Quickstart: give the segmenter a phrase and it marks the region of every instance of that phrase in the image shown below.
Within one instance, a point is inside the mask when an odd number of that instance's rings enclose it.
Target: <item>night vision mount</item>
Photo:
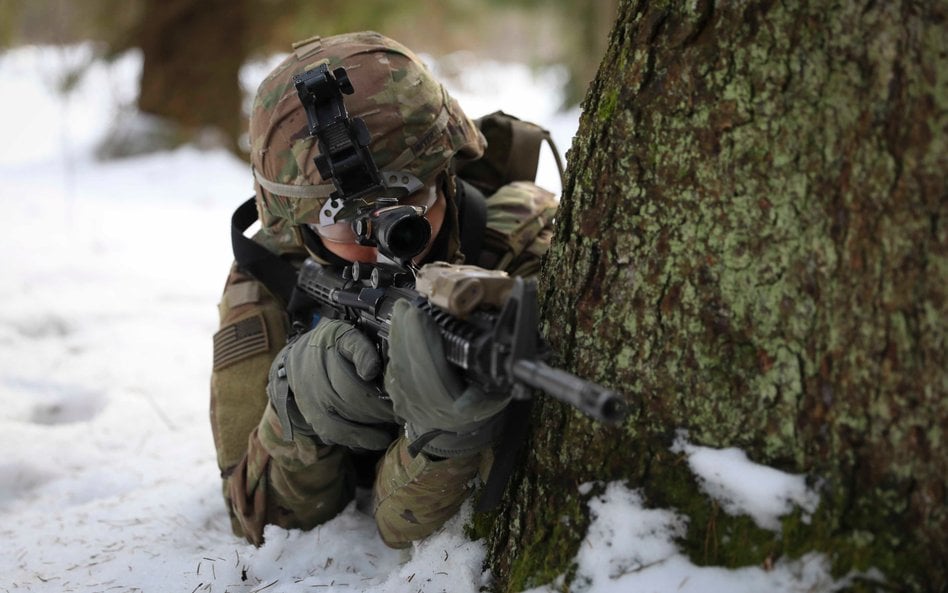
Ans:
[[[353,95],[354,89],[345,68],[339,67],[331,71],[326,64],[320,65],[294,77],[294,83],[308,119],[308,132],[316,138],[319,154],[313,159],[322,179],[332,181],[334,188],[320,214],[320,225],[350,222],[360,244],[377,246],[381,254],[404,266],[427,245],[431,231],[423,208],[398,204],[398,199],[422,190],[424,185],[416,176],[404,171],[380,171],[368,147],[372,137],[363,119],[349,117],[343,95]]]

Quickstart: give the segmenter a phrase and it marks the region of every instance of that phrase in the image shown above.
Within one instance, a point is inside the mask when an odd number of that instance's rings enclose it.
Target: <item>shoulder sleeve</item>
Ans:
[[[480,265],[486,268],[503,270],[513,275],[524,276],[534,275],[539,271],[540,260],[549,248],[553,233],[552,226],[558,203],[554,194],[530,182],[515,182],[502,187],[487,199],[487,226]]]

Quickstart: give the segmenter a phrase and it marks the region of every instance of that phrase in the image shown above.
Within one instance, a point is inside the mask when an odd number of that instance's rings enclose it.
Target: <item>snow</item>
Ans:
[[[760,528],[780,532],[779,518],[792,512],[794,506],[800,506],[805,512],[804,518],[815,511],[819,503],[819,496],[806,485],[805,476],[787,474],[772,468],[751,462],[744,451],[736,448],[718,449],[697,446],[687,442],[687,434],[682,431],[678,436],[671,451],[686,454],[690,468],[699,479],[703,491],[720,503],[723,510],[731,515],[748,514]]]
[[[0,55],[0,83],[4,89],[0,126],[6,141],[0,149],[0,198],[6,222],[0,239],[0,462],[0,592],[165,591],[477,592],[491,577],[482,567],[486,547],[463,534],[468,507],[437,533],[406,552],[385,548],[364,509],[366,492],[335,519],[308,533],[267,527],[265,546],[257,549],[232,535],[222,498],[207,414],[212,335],[217,328],[216,304],[229,264],[229,216],[252,191],[248,166],[223,151],[188,148],[103,163],[94,158],[95,147],[114,118],[128,117],[135,95],[141,57],[131,52],[109,65],[95,60],[90,46],[67,48],[20,48]],[[635,590],[752,591],[835,590],[824,559],[815,555],[778,565],[770,572],[754,566],[734,571],[692,565],[674,543],[686,523],[673,509],[647,509],[637,493],[617,483],[587,489],[593,522],[577,560],[580,581],[574,589],[598,593]],[[537,77],[519,65],[479,64],[466,57],[454,90],[470,114],[479,115],[499,108],[549,125],[564,151],[576,126],[577,113],[556,114],[555,73]],[[775,498],[810,508],[811,499],[799,493],[790,481],[770,480],[748,499],[729,493],[726,498],[757,518],[756,501]],[[57,93],[68,71],[84,65],[85,73],[67,96]],[[682,444],[694,469],[710,484],[701,460],[708,452]],[[266,72],[265,61],[245,69],[243,83],[250,89]],[[743,461],[724,472],[739,479],[754,469]],[[558,187],[549,158],[540,181]],[[785,508],[768,506],[767,521]]]
[[[827,593],[847,588],[857,576],[881,581],[881,575],[874,572],[866,574],[851,573],[837,580],[831,576],[829,563],[823,555],[812,553],[795,560],[779,560],[771,567],[746,567],[732,570],[710,566],[696,566],[678,549],[675,539],[684,535],[688,519],[671,510],[647,508],[640,494],[619,483],[609,483],[601,495],[593,497],[589,502],[591,522],[576,558],[576,577],[569,590],[578,593],[651,593],[670,592],[695,593],[759,593],[765,591],[773,593]],[[560,589],[553,584],[531,589],[523,593],[554,593]]]

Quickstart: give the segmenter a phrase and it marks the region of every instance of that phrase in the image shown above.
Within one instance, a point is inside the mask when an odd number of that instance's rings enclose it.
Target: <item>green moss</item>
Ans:
[[[556,500],[559,504],[548,504],[541,508],[528,509],[530,523],[534,525],[531,538],[518,548],[518,552],[511,560],[505,591],[516,592],[551,582],[565,573],[570,580],[575,569],[573,562],[579,543],[588,524],[587,510],[584,500],[577,496],[569,496],[564,492],[546,494],[553,496],[548,501]]]
[[[840,518],[840,507],[852,499],[854,494],[843,489],[822,491],[822,504],[811,515],[798,508],[781,519],[781,530],[776,532],[760,528],[748,516],[730,516],[703,493],[683,458],[670,453],[660,453],[651,463],[654,470],[643,484],[648,503],[657,507],[673,509],[688,517],[687,536],[678,543],[695,564],[736,568],[748,566],[768,566],[781,559],[795,559],[814,552],[823,554],[832,560],[834,576],[839,578],[853,572],[866,573],[874,569],[888,575],[919,575],[924,570],[922,555],[905,554],[912,545],[913,535],[894,533],[889,526],[898,518],[900,504],[889,491],[882,489],[860,496],[860,501],[847,520],[856,520],[863,528],[851,530]],[[856,582],[851,591],[880,590],[877,582]],[[898,590],[904,583],[891,583]],[[914,582],[914,586],[921,586],[923,582]],[[908,576],[910,582],[916,577]]]
[[[596,113],[600,122],[607,122],[612,118],[618,104],[619,94],[619,88],[612,88],[606,92],[599,103],[599,107]]]
[[[870,493],[849,511],[848,520],[856,520],[863,528],[850,530],[840,519],[840,508],[853,498],[850,491],[824,488],[821,505],[811,515],[798,508],[781,519],[780,531],[762,529],[747,515],[730,515],[703,492],[683,456],[663,450],[649,457],[642,467],[648,467],[636,486],[642,491],[648,507],[672,509],[687,518],[687,532],[677,545],[698,566],[721,566],[735,569],[749,566],[768,567],[781,560],[796,559],[812,553],[822,553],[832,560],[834,577],[838,578],[855,573],[879,571],[883,574],[912,575],[923,569],[921,556],[905,555],[911,544],[911,534],[895,535],[886,525],[894,519],[885,511],[900,506],[885,489]],[[517,551],[511,563],[504,591],[514,592],[550,583],[565,574],[563,591],[567,591],[576,569],[573,563],[577,545],[588,525],[586,503],[594,492],[587,496],[558,497],[556,504],[533,509],[529,521],[537,527]],[[497,519],[492,515],[481,515],[472,522],[472,537],[489,532]],[[856,579],[848,590],[856,592],[886,590],[885,586],[871,580]]]
[[[500,516],[498,511],[490,512],[476,512],[472,514],[471,518],[464,527],[465,534],[472,540],[480,540],[489,537],[497,524]]]

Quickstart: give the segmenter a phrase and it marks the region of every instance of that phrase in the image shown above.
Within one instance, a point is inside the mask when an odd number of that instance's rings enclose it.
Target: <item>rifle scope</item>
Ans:
[[[425,249],[431,237],[431,227],[424,215],[426,209],[409,205],[392,205],[378,208],[359,217],[352,225],[362,245],[376,246],[383,255],[401,264],[409,261]]]

